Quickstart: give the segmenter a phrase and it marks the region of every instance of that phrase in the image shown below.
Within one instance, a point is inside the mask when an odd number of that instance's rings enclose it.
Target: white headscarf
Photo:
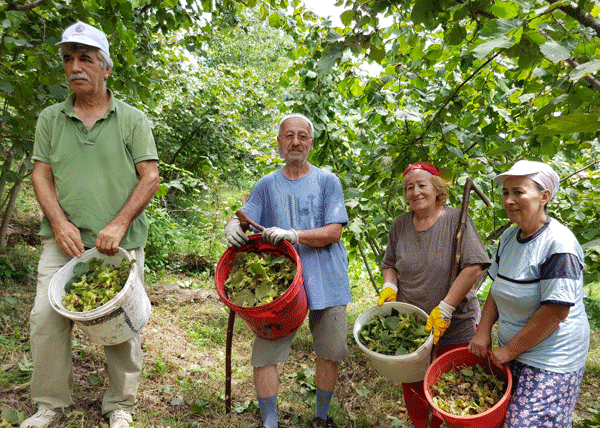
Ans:
[[[522,160],[515,163],[510,170],[495,177],[494,180],[497,182],[502,182],[510,176],[526,176],[541,186],[545,190],[549,190],[551,194],[550,200],[557,194],[559,187],[560,180],[558,174],[548,165],[544,163],[534,161]]]

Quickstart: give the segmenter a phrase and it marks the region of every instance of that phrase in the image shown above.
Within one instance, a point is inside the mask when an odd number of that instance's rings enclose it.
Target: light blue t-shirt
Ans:
[[[347,224],[348,220],[341,184],[338,178],[333,174],[311,165],[309,173],[298,180],[291,180],[285,177],[281,170],[274,171],[261,179],[252,190],[243,210],[251,219],[266,228],[273,227],[301,230],[320,228],[332,223]],[[304,286],[307,296],[308,308],[313,311],[335,306],[348,304],[351,300],[348,273],[348,258],[344,244],[340,241],[323,247],[313,247],[301,244],[295,246],[302,262]]]
[[[545,303],[556,303],[570,306],[569,316],[560,323],[554,332],[540,343],[516,358],[520,362],[544,370],[562,373],[576,371],[585,367],[589,346],[590,329],[583,301],[584,296],[582,271],[584,266],[584,255],[579,243],[571,231],[554,219],[549,218],[545,225],[533,235],[525,239],[518,239],[520,230],[516,225],[509,228],[501,237],[496,257],[489,271],[490,277],[494,280],[490,291],[497,305],[499,316],[498,326],[499,344],[504,346],[524,327],[538,309]]]

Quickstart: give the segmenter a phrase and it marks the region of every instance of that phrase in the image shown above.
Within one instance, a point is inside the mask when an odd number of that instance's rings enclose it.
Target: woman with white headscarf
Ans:
[[[571,231],[547,214],[546,205],[557,194],[560,179],[551,167],[543,163],[523,160],[518,162],[508,171],[495,177],[495,181],[503,183],[503,205],[513,225],[501,236],[496,256],[488,272],[493,281],[476,335],[469,344],[469,350],[479,357],[491,359],[497,365],[509,364],[514,380],[513,392],[504,423],[504,428],[527,427],[571,427],[573,413],[578,397],[589,348],[590,329],[583,301],[583,279],[584,255],[579,243]],[[491,330],[497,320],[499,347],[492,349]]]

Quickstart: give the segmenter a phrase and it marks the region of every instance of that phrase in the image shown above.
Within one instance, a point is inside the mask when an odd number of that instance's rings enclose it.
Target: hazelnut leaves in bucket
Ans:
[[[283,255],[277,255],[269,253],[239,252],[231,262],[231,269],[224,285],[227,297],[232,303],[238,306],[251,307],[260,306],[271,302],[283,294],[293,282],[296,274],[296,265],[294,261]]]
[[[105,264],[103,259],[92,257],[86,262],[78,262],[73,267],[73,276],[65,285],[65,295],[61,298],[66,309],[73,312],[79,312],[88,311],[99,307],[107,303],[119,294],[128,279],[130,271],[135,260],[128,262],[124,258],[119,266],[114,266],[110,264]]]
[[[486,371],[484,367],[479,364],[472,366],[455,367],[439,376],[437,384],[430,387],[434,403],[441,409],[452,414],[462,416],[472,416],[490,409],[501,400],[506,389],[505,382]]]
[[[425,322],[419,318],[414,314],[400,314],[397,309],[393,308],[389,315],[382,315],[376,316],[367,323],[363,325],[359,334],[359,338],[362,344],[372,351],[386,355],[405,355],[416,351],[428,338],[430,334],[425,329]]]

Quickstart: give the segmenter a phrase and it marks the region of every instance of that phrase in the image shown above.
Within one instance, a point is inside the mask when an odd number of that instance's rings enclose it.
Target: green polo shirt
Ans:
[[[75,115],[73,105],[75,95],[71,94],[65,102],[48,107],[41,112],[37,122],[33,155],[33,159],[50,164],[58,200],[68,220],[80,230],[84,245],[91,248],[95,246],[97,234],[110,223],[126,203],[139,181],[139,177],[135,168],[137,162],[158,159],[156,147],[149,122],[143,112],[115,98],[109,90],[111,96],[108,110],[89,131]],[[129,249],[145,246],[148,234],[148,226],[144,212],[134,219],[120,243],[121,248]],[[54,237],[48,218],[44,217],[39,235],[47,237]]]

